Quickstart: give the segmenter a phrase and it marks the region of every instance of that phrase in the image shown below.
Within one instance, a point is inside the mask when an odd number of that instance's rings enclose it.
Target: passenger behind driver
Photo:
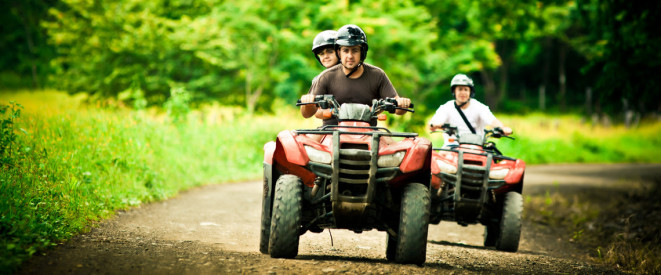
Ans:
[[[335,52],[334,45],[337,38],[337,31],[331,30],[321,31],[313,40],[312,51],[318,62],[327,69],[336,65],[340,63],[338,58]],[[302,96],[301,102],[312,102],[315,96],[309,93]],[[316,82],[319,75],[316,75],[312,81],[312,83]],[[301,114],[303,111],[303,106],[301,106]],[[319,115],[322,116],[321,112]]]
[[[392,84],[383,70],[375,66],[364,63],[368,49],[367,39],[363,30],[355,25],[345,25],[338,30],[338,36],[335,42],[335,50],[341,65],[331,67],[320,74],[310,89],[310,93],[301,98],[302,103],[314,102],[314,95],[332,94],[339,103],[358,103],[370,105],[373,99],[379,99],[389,97],[397,99],[398,107],[408,108],[410,104],[410,99],[399,97]],[[313,104],[301,105],[301,114],[306,118],[313,116],[323,119],[322,110]],[[337,125],[337,119],[324,119],[324,125]],[[397,110],[397,114],[402,115],[407,111]],[[376,121],[371,124],[375,125]]]
[[[447,123],[458,128],[459,135],[472,132],[477,134],[482,135],[486,126],[496,127],[500,127],[505,135],[512,135],[512,129],[506,126],[493,115],[488,106],[485,105],[473,98],[475,93],[473,80],[464,74],[456,74],[451,81],[451,91],[454,99],[447,102],[439,107],[429,123],[430,130],[433,131],[441,129],[442,125]],[[444,133],[444,147],[458,145],[457,141],[450,142],[450,136]],[[463,112],[474,132],[470,128],[461,115],[459,109]]]
[[[323,66],[327,69],[340,63],[338,58],[335,53],[334,44],[337,38],[337,31],[331,30],[326,30],[321,32],[314,38],[313,42],[312,51],[315,57],[319,62]]]

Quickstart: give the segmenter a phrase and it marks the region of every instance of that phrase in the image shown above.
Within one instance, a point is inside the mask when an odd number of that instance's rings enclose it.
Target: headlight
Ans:
[[[314,162],[329,164],[331,163],[331,157],[330,153],[319,150],[314,148],[310,146],[305,145],[304,147],[310,160]]]
[[[399,151],[393,154],[379,156],[378,159],[377,163],[378,167],[395,167],[399,166],[403,159],[406,153],[406,151]]]
[[[492,179],[498,179],[496,180],[504,179],[507,175],[509,173],[509,169],[499,169],[497,170],[491,170],[489,174],[489,178]]]
[[[436,160],[438,166],[441,171],[442,172],[450,174],[456,174],[457,170],[456,166],[449,164],[441,160]]]

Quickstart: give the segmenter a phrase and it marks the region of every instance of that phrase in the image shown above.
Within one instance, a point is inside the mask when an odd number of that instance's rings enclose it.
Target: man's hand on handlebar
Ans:
[[[407,110],[411,104],[411,100],[409,98],[399,97],[400,96],[396,97],[398,107],[402,108],[406,108]]]
[[[504,135],[506,136],[510,136],[513,132],[513,131],[510,127],[506,127],[505,126],[501,127],[501,129]]]
[[[315,96],[312,94],[306,94],[302,96],[300,101],[302,102],[300,103],[310,103],[315,101]]]
[[[397,96],[395,98],[397,102],[397,107],[405,109],[412,107],[411,100],[408,98],[401,97]],[[398,115],[402,115],[406,113],[407,112],[406,110],[398,109],[397,109],[395,113]]]

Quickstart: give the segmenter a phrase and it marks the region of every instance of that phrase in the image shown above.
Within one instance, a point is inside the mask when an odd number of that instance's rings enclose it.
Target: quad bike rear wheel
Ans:
[[[283,175],[277,180],[272,212],[269,245],[269,252],[272,258],[295,258],[298,252],[301,222],[302,204],[302,184],[299,177],[292,175]]]
[[[392,247],[389,240],[387,247],[387,255],[390,249],[395,250],[394,259],[397,263],[422,265],[426,259],[426,250],[430,210],[430,192],[424,185],[417,183],[411,183],[405,187],[402,195],[398,234],[396,240],[396,246]]]
[[[502,217],[500,223],[500,230],[495,245],[497,250],[513,252],[517,251],[519,244],[521,231],[523,203],[523,199],[521,194],[516,192],[507,192],[503,205]]]

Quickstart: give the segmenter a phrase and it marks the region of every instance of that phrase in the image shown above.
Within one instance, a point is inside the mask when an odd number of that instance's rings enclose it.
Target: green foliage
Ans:
[[[41,20],[47,17],[48,9],[57,4],[58,0],[24,0],[20,1],[0,1],[0,20],[2,24],[2,31],[0,35],[0,49],[3,53],[0,57],[0,89],[28,87],[35,88],[43,87],[49,74],[52,73],[49,62],[55,55],[55,49],[47,44],[48,36],[45,30],[40,26]]]
[[[297,127],[287,123],[302,121],[291,116],[269,117],[244,116],[242,110],[217,107],[207,107],[191,111],[175,124],[152,109],[134,111],[121,108],[112,111],[92,106],[77,107],[85,97],[73,99],[62,94],[37,92],[10,95],[17,101],[22,103],[24,110],[17,103],[5,104],[4,96],[0,98],[2,129],[3,162],[0,167],[0,264],[2,272],[14,270],[23,260],[76,234],[87,230],[99,220],[112,216],[115,211],[170,197],[182,190],[203,184],[253,179],[261,176],[262,148],[264,143],[273,139],[281,129]],[[183,100],[172,104],[174,109],[186,107],[174,104],[184,104]]]
[[[0,104],[0,167],[11,165],[12,156],[12,152],[15,148],[15,143],[17,136],[15,127],[16,122],[20,117],[22,105],[10,100],[9,105]]]
[[[580,41],[587,52],[593,55],[586,70],[592,74],[598,74],[596,89],[600,90],[599,99],[609,111],[617,110],[614,106],[605,102],[615,100],[627,100],[625,108],[637,109],[643,111],[659,111],[657,91],[660,84],[656,72],[661,70],[661,53],[657,50],[661,42],[661,31],[657,26],[661,25],[661,2],[655,1],[638,3],[624,0],[606,1],[597,1],[585,0],[579,2],[584,6],[580,22],[583,27],[591,29],[587,36]],[[591,47],[585,46],[585,44],[597,46]]]
[[[175,87],[177,88],[172,88],[170,98],[165,102],[164,107],[168,114],[173,120],[176,123],[180,122],[186,119],[187,114],[190,112],[190,103],[191,97],[189,92],[183,87]]]
[[[49,75],[51,86],[74,93],[84,92],[94,95],[93,99],[122,98],[139,108],[162,105],[169,97],[173,88],[183,87],[191,94],[191,102],[219,102],[224,105],[243,106],[251,113],[255,111],[272,111],[284,102],[291,102],[307,91],[311,79],[322,70],[310,51],[311,40],[319,31],[338,28],[345,24],[358,24],[366,31],[370,48],[367,61],[384,69],[400,94],[411,98],[428,113],[450,97],[446,85],[455,73],[467,73],[477,81],[477,99],[485,102],[493,109],[516,113],[539,110],[613,113],[632,110],[645,114],[658,112],[659,107],[654,90],[657,85],[654,74],[659,68],[659,15],[659,2],[640,4],[621,0],[609,1],[586,0],[574,1],[429,1],[425,0],[379,1],[241,1],[135,0],[84,1],[77,0],[3,2],[2,17],[4,29],[0,51],[16,53],[0,57],[0,87],[27,86],[39,87]],[[595,92],[591,98],[585,92],[590,89]]]

